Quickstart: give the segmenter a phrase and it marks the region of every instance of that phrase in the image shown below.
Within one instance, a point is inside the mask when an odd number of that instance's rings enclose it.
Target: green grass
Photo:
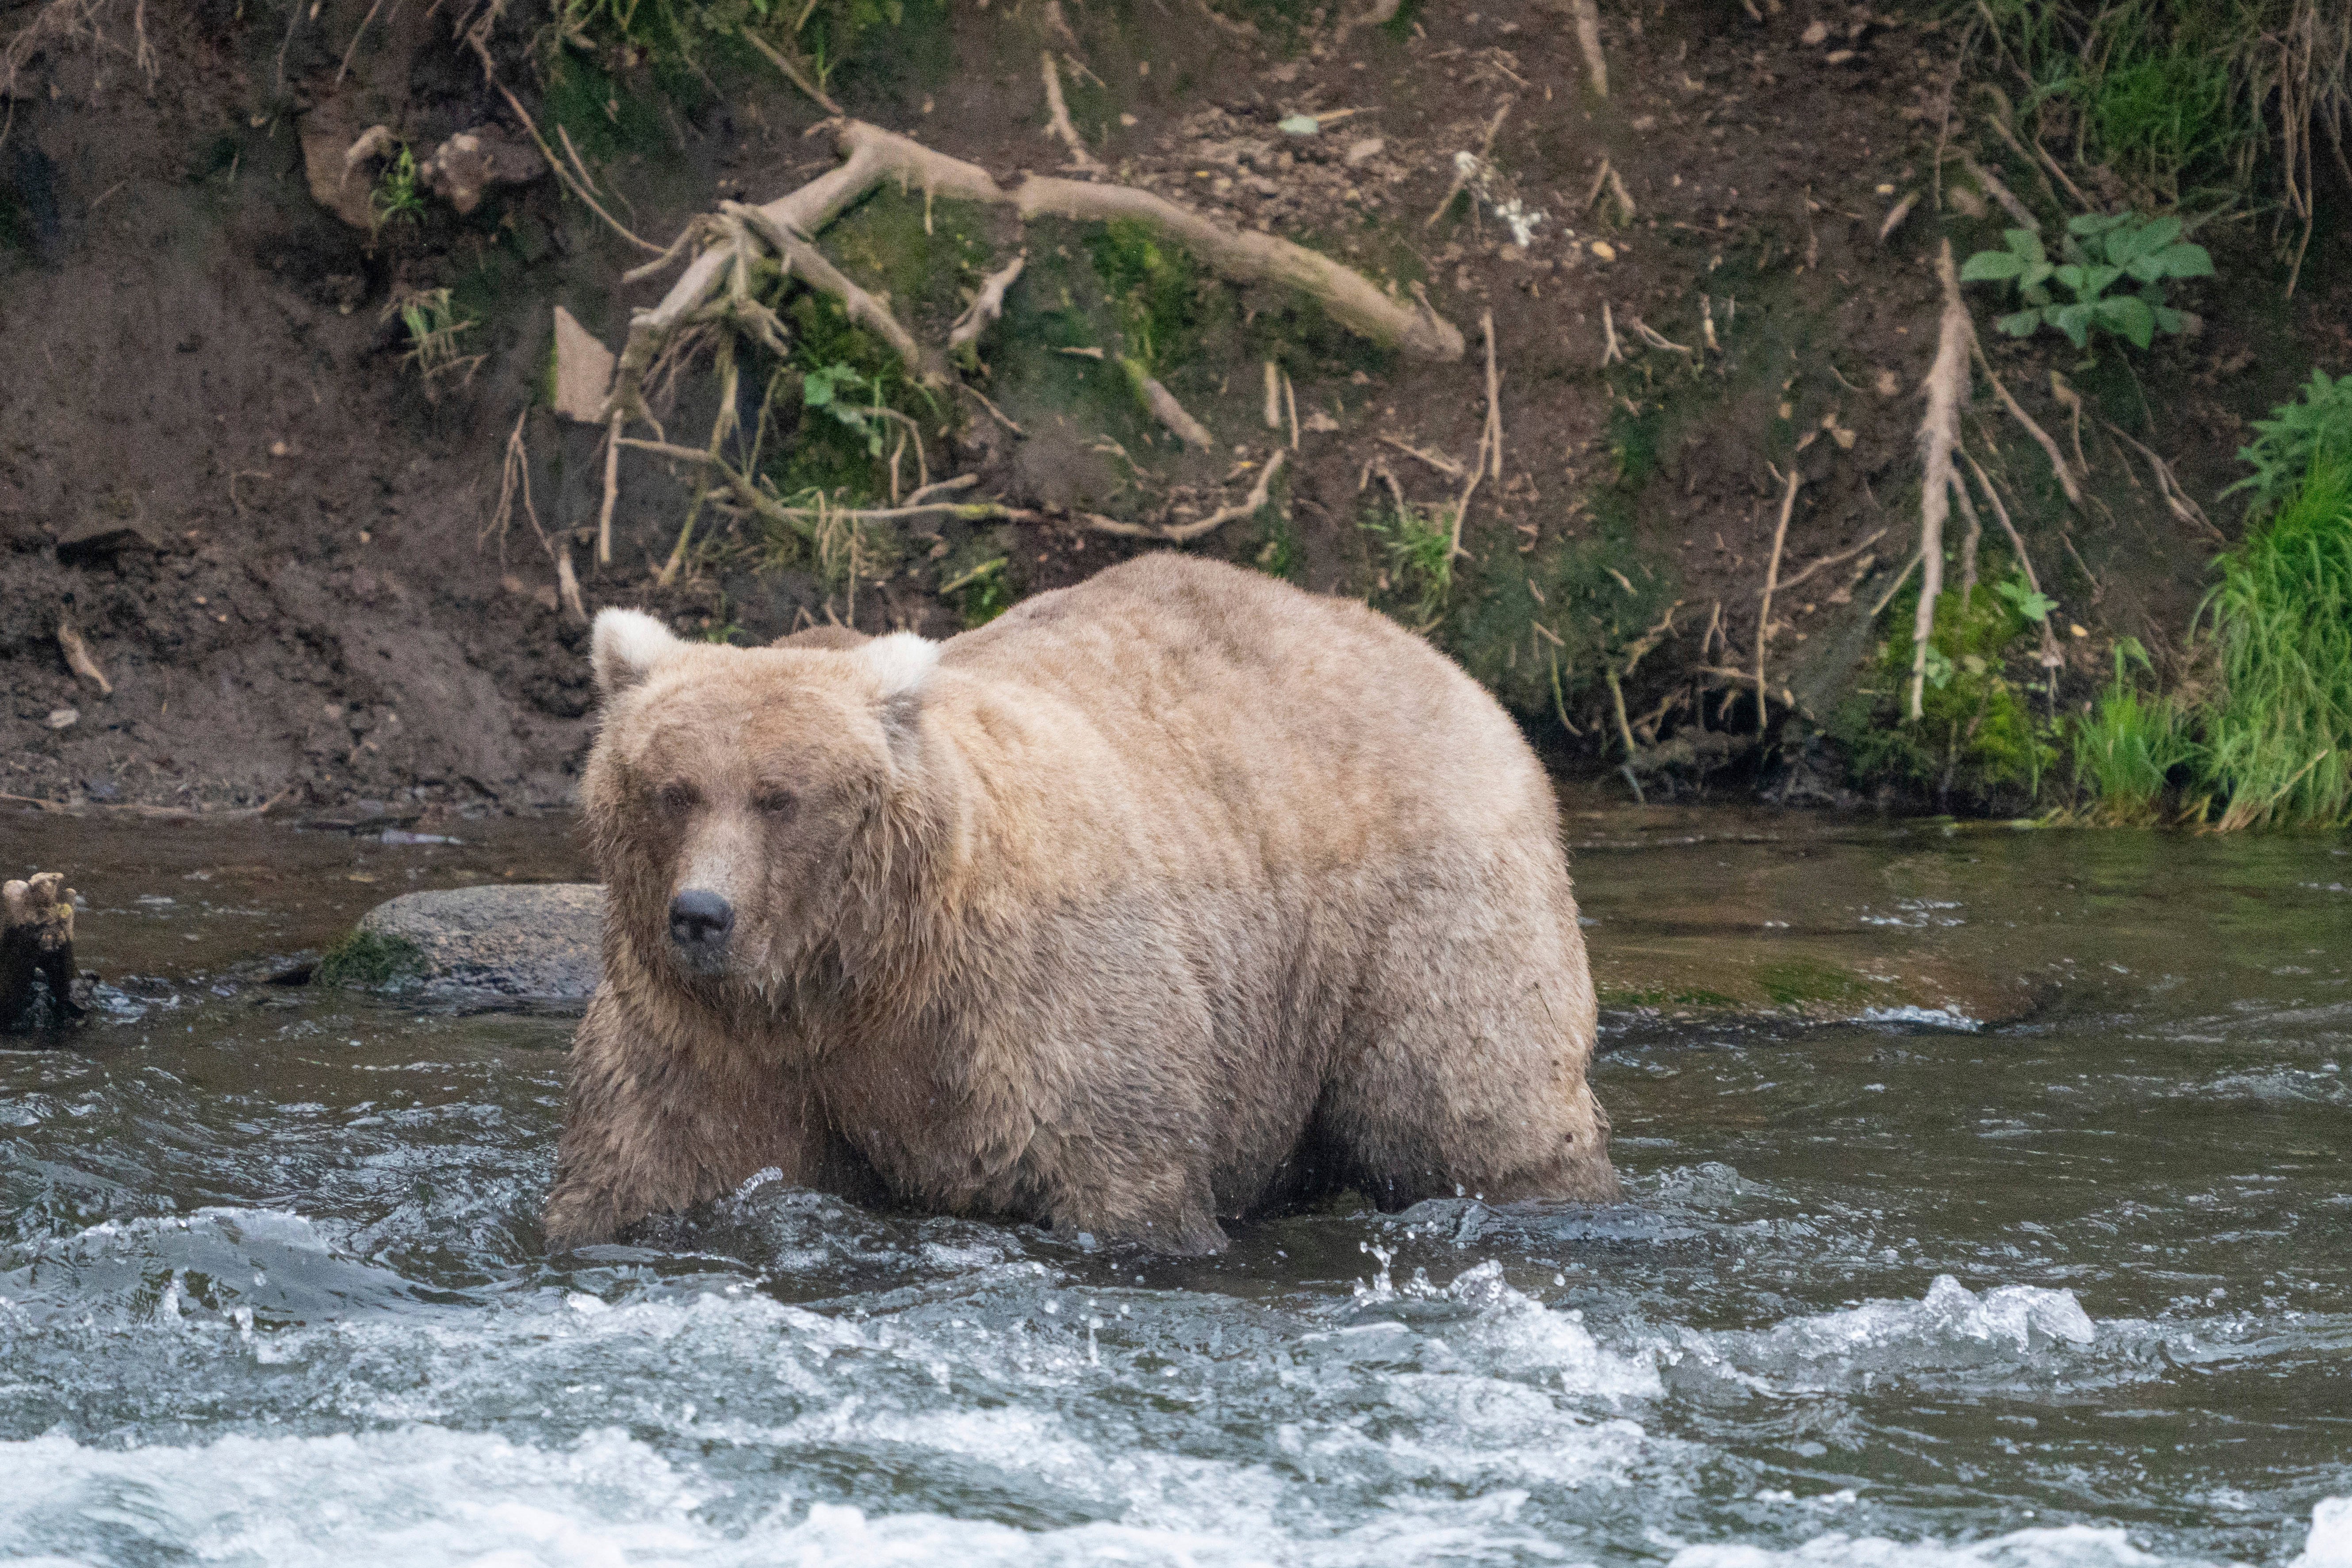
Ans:
[[[2206,781],[2228,798],[2219,826],[2338,826],[2352,823],[2352,451],[2319,451],[2303,482],[2268,523],[2217,563],[2221,578],[2203,606],[2222,678],[2222,693],[2208,713],[2201,770]]]
[[[2352,14],[2329,0],[1987,0],[1969,13],[1989,24],[1980,41],[1981,79],[2013,100],[2020,131],[2056,152],[2079,149],[2083,164],[2111,168],[2137,199],[2173,204],[2206,197],[2243,197],[2284,184],[2279,153],[2296,143],[2326,142],[2325,122],[2344,112],[2352,95],[2343,43],[2352,33]],[[2281,39],[2310,38],[2315,67],[2281,79]]]
[[[1377,542],[1382,563],[1380,583],[1372,595],[1374,603],[1416,630],[1426,631],[1444,615],[1453,588],[1454,560],[1452,542],[1453,509],[1447,507],[1400,506],[1385,499],[1375,503],[1360,526]]]
[[[1801,960],[1790,960],[1759,966],[1755,978],[1769,1000],[1776,1006],[1795,1006],[1813,1002],[1848,1003],[1868,994],[1868,984],[1855,974],[1829,965]]]
[[[2077,787],[2086,787],[2094,799],[2090,819],[2108,826],[2148,826],[2157,822],[2172,772],[2193,758],[2197,750],[2188,716],[2171,697],[2143,692],[2130,679],[2130,663],[2147,668],[2147,654],[2136,639],[2124,638],[2116,646],[2114,679],[2091,713],[2077,719],[2073,726],[2072,747]]]

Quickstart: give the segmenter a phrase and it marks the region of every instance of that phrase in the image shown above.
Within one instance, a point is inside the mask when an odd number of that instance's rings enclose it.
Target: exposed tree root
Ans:
[[[1285,449],[1276,447],[1264,465],[1251,490],[1244,501],[1223,508],[1206,516],[1187,523],[1164,527],[1130,523],[1090,513],[1073,513],[1074,520],[1094,531],[1167,542],[1181,542],[1205,536],[1225,523],[1254,515],[1268,504],[1272,484],[1284,467],[1287,455]]]
[[[1082,170],[1098,170],[1102,165],[1087,150],[1069,117],[1057,67],[1053,51],[1042,51],[1042,74],[1049,115],[1047,132],[1062,142],[1069,149],[1073,166]]]
[[[1760,741],[1765,732],[1768,697],[1766,667],[1769,643],[1776,628],[1771,619],[1772,600],[1778,589],[1780,565],[1796,497],[1802,481],[1802,474],[1792,460],[1787,479],[1761,597],[1755,653],[1755,681],[1758,708],[1758,734]]]
[[[1948,239],[1940,246],[1937,266],[1944,300],[1939,323],[1937,351],[1925,384],[1929,404],[1918,431],[1923,460],[1920,552],[1924,575],[1914,627],[1914,658],[1907,697],[1906,717],[1914,722],[1921,719],[1928,648],[1934,624],[1935,605],[1942,587],[1942,534],[1957,479],[1952,456],[1959,442],[1959,412],[1968,398],[1969,352],[1975,339],[1967,308],[1960,295]]]
[[[951,353],[971,346],[1002,314],[1006,292],[1025,268],[1026,255],[1024,250],[1004,268],[988,276],[970,306],[952,325],[948,342]]]

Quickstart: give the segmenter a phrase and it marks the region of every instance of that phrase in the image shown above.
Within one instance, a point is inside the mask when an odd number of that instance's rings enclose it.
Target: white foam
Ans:
[[[2289,1568],[2352,1568],[2352,1498],[2326,1498],[2316,1503],[2313,1509],[2311,1528],[2303,1552],[2289,1564]]]
[[[2072,1525],[2022,1530],[1981,1542],[1956,1544],[1935,1542],[1904,1542],[1880,1537],[1853,1537],[1832,1531],[1792,1549],[1776,1550],[1744,1544],[1688,1546],[1670,1560],[1669,1568],[1811,1568],[1828,1563],[1839,1568],[2151,1568],[2163,1561],[2132,1545],[2121,1529]]]
[[[1858,1017],[1857,1022],[1879,1025],[1909,1025],[1972,1033],[1981,1031],[1981,1022],[1956,1010],[1948,1008],[1926,1008],[1907,1004],[1900,1006],[1867,1008]]]

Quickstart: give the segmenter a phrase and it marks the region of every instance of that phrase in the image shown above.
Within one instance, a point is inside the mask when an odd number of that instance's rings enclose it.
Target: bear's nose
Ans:
[[[731,906],[721,895],[704,889],[689,889],[676,895],[669,908],[669,931],[674,942],[690,952],[711,953],[723,947],[734,920]]]

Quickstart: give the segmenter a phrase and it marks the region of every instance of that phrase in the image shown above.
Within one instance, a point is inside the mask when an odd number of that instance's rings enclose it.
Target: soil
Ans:
[[[758,642],[817,621],[951,633],[971,603],[939,588],[990,551],[1016,593],[1060,586],[1150,545],[1087,531],[1084,511],[1175,521],[1246,488],[1223,456],[1181,455],[1135,413],[1048,394],[1007,342],[982,380],[1023,432],[959,409],[926,436],[933,468],[1044,516],[994,529],[943,525],[845,591],[716,528],[678,583],[657,587],[687,493],[656,458],[626,457],[613,565],[594,569],[585,544],[600,500],[600,435],[542,406],[553,304],[613,346],[666,282],[621,282],[646,258],[542,175],[370,234],[315,197],[303,159],[382,121],[419,153],[476,126],[528,140],[445,14],[400,4],[362,34],[363,0],[295,9],[155,0],[135,15],[155,60],[142,70],[128,5],[97,0],[89,31],[32,50],[16,81],[0,170],[0,794],[58,806],[258,807],[336,820],[563,804],[592,732],[584,626],[561,605],[547,537],[571,541],[587,605],[639,604],[693,629]],[[1060,173],[1037,65],[1041,44],[1060,53],[1080,132],[1116,176],[1321,248],[1385,281],[1417,283],[1472,346],[1457,363],[1402,359],[1307,322],[1281,346],[1301,423],[1279,521],[1234,523],[1193,545],[1339,594],[1395,590],[1365,509],[1389,481],[1417,503],[1450,502],[1463,482],[1407,449],[1468,465],[1486,418],[1481,314],[1492,312],[1505,447],[1471,511],[1448,643],[1514,700],[1540,744],[1598,770],[1622,761],[1602,671],[1675,605],[1622,689],[1645,747],[1682,738],[1715,784],[1804,803],[1868,794],[1814,738],[1885,633],[1869,614],[1916,546],[1919,384],[1935,347],[1937,245],[1997,245],[2000,216],[1968,216],[1938,146],[1997,153],[1953,91],[1957,38],[1927,8],[1643,3],[1602,11],[1610,95],[1591,91],[1566,11],[1519,0],[1407,9],[1401,26],[1299,30],[1266,4],[1247,26],[1191,0],[955,9],[894,58],[855,59],[833,82],[846,110],[994,172]],[[2007,385],[2063,442],[2073,439],[2048,373],[2073,376],[2093,408],[2170,460],[2214,527],[2168,511],[2147,464],[2093,420],[2083,433],[2094,499],[2072,514],[2032,479],[2036,452],[1981,395],[1969,430],[2033,505],[2019,521],[2068,632],[2057,703],[2086,698],[2122,634],[2177,655],[2214,548],[2238,526],[2221,496],[2245,427],[2318,366],[2352,368],[2352,270],[2340,230],[2313,239],[2293,295],[2267,219],[2207,228],[2223,279],[2183,291],[2200,330],[2132,356],[1985,339]],[[766,201],[831,166],[821,111],[772,73],[714,54],[690,80],[614,56],[606,133],[581,152],[625,223],[660,242],[723,197]],[[1264,458],[1262,326],[1287,303],[1249,291],[1163,380],[1223,445]],[[1556,693],[1525,617],[1488,647],[1471,630],[1501,568],[1569,550],[1591,570]],[[1752,693],[1714,671],[1752,669],[1760,595],[1790,468],[1801,474],[1780,574],[1854,550],[1779,600],[1762,752]],[[422,378],[388,301],[449,286],[478,322],[458,346],[479,362]],[[911,198],[886,192],[822,240],[869,288],[890,279]],[[509,17],[489,35],[499,73],[544,126],[562,116],[530,64],[531,26]],[[1000,215],[970,222],[982,260],[1025,239],[1041,270],[1085,239],[1042,225],[1018,237]],[[917,274],[894,298],[921,334],[942,341],[955,290]],[[511,431],[528,448],[531,512],[492,530]],[[1506,104],[1490,145],[1495,183],[1428,220]],[[59,626],[77,629],[113,691],[68,668]],[[0,34],[30,25],[40,5],[0,7]],[[1309,137],[1276,122],[1349,108]],[[1696,765],[1659,773],[1670,788],[1706,787]],[[1500,208],[1544,215],[1517,237]]]

